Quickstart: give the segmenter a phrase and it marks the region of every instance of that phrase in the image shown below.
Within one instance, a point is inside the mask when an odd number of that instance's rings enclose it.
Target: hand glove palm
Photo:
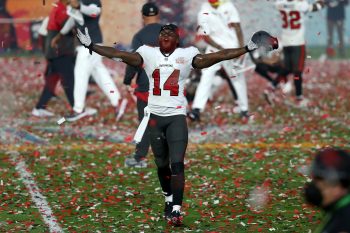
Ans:
[[[77,30],[77,37],[82,45],[88,48],[92,45],[92,42],[90,36],[88,32],[88,28],[86,27],[85,27],[85,34],[83,33],[78,29]]]

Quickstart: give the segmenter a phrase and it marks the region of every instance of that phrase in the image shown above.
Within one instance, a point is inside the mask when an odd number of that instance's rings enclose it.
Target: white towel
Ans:
[[[137,145],[140,141],[141,142],[143,136],[149,121],[150,115],[150,111],[148,106],[147,105],[144,109],[144,116],[135,134],[134,139],[134,141]]]

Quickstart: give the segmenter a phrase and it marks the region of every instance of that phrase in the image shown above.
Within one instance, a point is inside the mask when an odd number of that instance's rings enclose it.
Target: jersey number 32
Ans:
[[[282,27],[286,29],[288,28],[293,29],[298,29],[302,26],[301,25],[299,21],[301,19],[300,12],[298,11],[291,11],[288,13],[285,11],[280,11],[280,12],[282,16],[283,23]]]

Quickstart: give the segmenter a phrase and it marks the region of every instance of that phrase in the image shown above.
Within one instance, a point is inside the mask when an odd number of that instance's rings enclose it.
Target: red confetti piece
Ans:
[[[133,136],[129,136],[125,137],[124,141],[127,143],[128,143],[132,142],[133,138]]]
[[[261,160],[265,157],[263,153],[257,153],[253,156],[258,160]]]
[[[207,135],[207,132],[204,131],[202,132],[201,133],[202,136]]]
[[[285,132],[289,132],[293,130],[293,128],[291,127],[287,127],[289,126],[283,128],[284,133]]]
[[[177,106],[176,109],[181,109],[183,107],[181,106]]]
[[[35,155],[33,156],[38,158],[40,156],[40,152],[38,151],[34,151],[33,155]]]
[[[321,119],[325,119],[329,118],[329,114],[323,114],[321,117]]]

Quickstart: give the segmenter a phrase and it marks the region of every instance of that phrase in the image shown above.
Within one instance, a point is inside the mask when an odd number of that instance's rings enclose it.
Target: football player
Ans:
[[[198,14],[198,33],[204,40],[207,44],[206,53],[215,52],[225,48],[238,48],[243,46],[243,36],[238,11],[231,1],[213,0],[209,0],[203,3],[200,11]],[[223,62],[215,65],[203,70],[199,85],[198,85],[192,106],[192,110],[189,114],[189,118],[193,120],[199,120],[200,112],[203,111],[210,95],[210,90],[212,86],[216,72],[223,68],[235,90],[238,98],[238,104],[241,116],[244,120],[248,120],[248,100],[246,80],[242,72],[236,75],[233,71],[237,62],[239,65],[243,62],[243,58],[234,61],[232,60]]]
[[[302,107],[307,107],[309,101],[305,98],[303,98],[302,83],[303,79],[302,75],[303,73],[306,55],[305,46],[305,17],[306,13],[310,12],[317,11],[323,8],[324,3],[320,1],[311,4],[306,0],[277,0],[276,7],[280,12],[282,19],[282,31],[281,42],[283,46],[284,61],[285,71],[283,75],[286,77],[290,74],[293,74],[294,78],[294,82],[296,97],[297,106]]]
[[[116,118],[118,121],[125,109],[126,103],[126,99],[121,99],[120,93],[107,69],[102,61],[102,57],[95,53],[90,54],[85,50],[83,46],[79,46],[76,48],[77,54],[74,71],[74,102],[73,113],[66,117],[67,121],[75,121],[86,116],[92,115],[97,113],[97,110],[93,108],[85,108],[85,102],[88,89],[89,78],[92,76],[97,84],[108,98],[115,110]],[[79,28],[87,27],[90,30],[91,36],[96,43],[102,43],[102,33],[99,24],[100,15],[102,6],[100,0],[70,0],[70,8],[67,12],[71,17],[71,28],[75,25]],[[60,40],[60,33],[54,40]]]
[[[184,170],[184,159],[188,141],[188,131],[186,119],[186,99],[184,93],[184,88],[186,79],[189,75],[191,69],[201,69],[209,67],[219,62],[236,58],[259,47],[263,47],[269,50],[275,49],[279,46],[277,39],[262,31],[255,33],[247,45],[247,46],[235,49],[224,49],[217,52],[205,54],[200,54],[196,47],[179,48],[179,34],[177,26],[173,24],[168,24],[161,27],[159,34],[159,47],[152,47],[145,45],[140,47],[133,53],[123,51],[119,51],[114,48],[94,44],[91,40],[87,27],[84,35],[79,29],[77,35],[81,43],[90,50],[117,61],[121,61],[129,65],[138,67],[143,66],[149,80],[149,90],[148,105],[145,109],[145,116],[140,125],[135,137],[142,138],[143,132],[139,132],[141,128],[148,124],[149,135],[152,149],[155,157],[155,163],[157,167],[158,176],[162,190],[166,197],[165,203],[171,200],[172,208],[167,209],[166,218],[174,225],[181,225],[183,218],[181,211],[185,183]]]

